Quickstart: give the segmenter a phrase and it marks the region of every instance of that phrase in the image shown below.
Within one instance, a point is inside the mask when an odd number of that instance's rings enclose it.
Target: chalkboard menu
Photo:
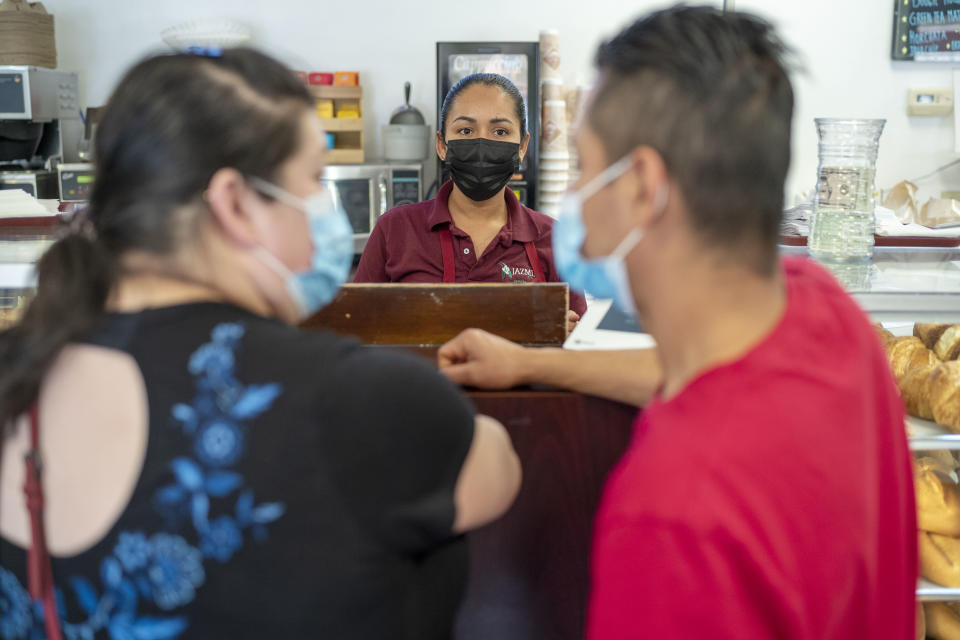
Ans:
[[[896,60],[937,61],[960,61],[960,0],[894,0],[894,14],[892,58]]]

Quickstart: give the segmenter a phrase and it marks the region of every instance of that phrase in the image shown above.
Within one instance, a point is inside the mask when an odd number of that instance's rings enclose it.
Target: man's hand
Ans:
[[[578,321],[580,320],[580,316],[576,312],[572,310],[568,310],[567,317],[567,336],[571,333],[577,325]]]
[[[523,369],[525,349],[509,341],[479,329],[467,329],[452,340],[441,347],[438,353],[438,362],[440,371],[456,384],[486,389],[505,389],[525,384]]]

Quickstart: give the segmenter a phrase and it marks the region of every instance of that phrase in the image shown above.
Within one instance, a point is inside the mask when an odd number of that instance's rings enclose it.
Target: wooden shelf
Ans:
[[[364,153],[363,149],[335,149],[327,151],[327,164],[357,164],[364,162]]]
[[[363,118],[321,118],[321,124],[326,132],[351,132],[363,130]]]
[[[343,99],[354,99],[358,100],[362,99],[362,86],[343,86],[321,85],[309,85],[308,87],[312,95],[318,99],[332,99],[336,100]]]

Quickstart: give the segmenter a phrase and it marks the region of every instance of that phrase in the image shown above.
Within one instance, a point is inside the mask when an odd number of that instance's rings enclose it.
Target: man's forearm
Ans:
[[[619,401],[639,407],[647,403],[661,382],[661,370],[655,349],[640,349],[613,351],[575,351],[552,348],[530,348],[523,351],[522,375],[524,384],[544,384]]]

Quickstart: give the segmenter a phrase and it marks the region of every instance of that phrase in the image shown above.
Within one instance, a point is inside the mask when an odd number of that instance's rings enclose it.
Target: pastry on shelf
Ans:
[[[956,433],[960,433],[960,361],[945,362],[933,368],[929,377],[929,397],[934,421]]]
[[[948,323],[915,323],[913,330],[913,335],[921,340],[927,348],[933,350],[937,342],[946,330],[954,326]]]
[[[908,370],[898,381],[901,396],[904,402],[906,412],[911,415],[933,421],[934,417],[931,401],[931,389],[930,384],[933,371],[938,365],[922,365]]]
[[[916,461],[915,485],[918,527],[921,531],[954,537],[960,537],[960,486],[955,479],[956,473],[941,460],[929,456]]]
[[[960,640],[960,603],[954,602],[928,602],[923,605],[924,615],[923,614],[926,637],[935,640]],[[918,635],[918,639],[924,637]],[[919,632],[919,621],[918,623],[918,634]]]
[[[912,336],[907,337],[898,337],[886,342],[885,346],[891,368],[897,381],[901,380],[910,369],[937,364],[939,360],[933,352],[925,346],[919,338]]]
[[[922,576],[939,585],[949,588],[960,588],[960,539],[924,531],[919,531],[919,540],[920,571]]]
[[[948,361],[957,360],[960,355],[960,325],[952,325],[947,328],[939,337],[932,349],[939,358],[944,361]]]

